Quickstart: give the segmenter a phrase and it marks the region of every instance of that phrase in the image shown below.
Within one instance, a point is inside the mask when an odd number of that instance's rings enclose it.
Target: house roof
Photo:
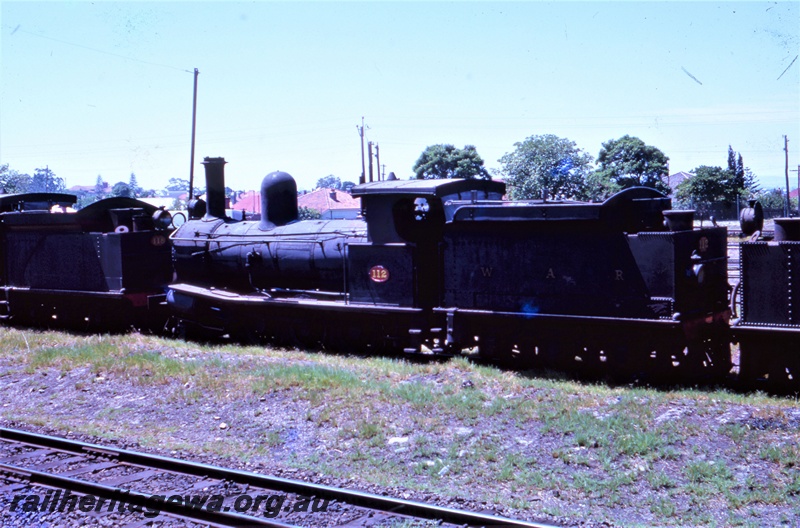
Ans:
[[[669,187],[673,190],[679,185],[688,179],[694,176],[694,174],[689,173],[681,171],[675,174],[669,175]]]
[[[88,191],[92,191],[92,193],[95,189],[95,185],[88,186],[78,185],[74,185],[67,190],[73,192]]]
[[[360,199],[352,197],[349,193],[339,190],[324,188],[298,195],[298,207],[306,207],[317,211],[323,213],[333,210],[361,210]],[[261,201],[260,192],[256,191],[248,191],[234,196],[235,202],[231,200],[231,209],[238,210],[244,210],[251,213],[261,213]]]
[[[251,213],[261,213],[261,204],[260,193],[257,191],[248,191],[241,194],[237,193],[234,197],[236,201],[231,200],[230,208],[236,210],[244,210]]]
[[[800,189],[794,189],[789,193],[790,198],[797,198],[800,194]]]
[[[298,197],[298,206],[313,209],[322,213],[333,210],[359,210],[361,206],[359,198],[355,198],[348,193],[340,190],[325,188],[321,188],[299,196]]]

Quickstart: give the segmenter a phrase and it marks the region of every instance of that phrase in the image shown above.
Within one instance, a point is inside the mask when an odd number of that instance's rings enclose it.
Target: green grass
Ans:
[[[791,430],[800,402],[759,394],[735,394],[727,391],[657,390],[580,383],[475,365],[460,357],[444,363],[415,364],[388,358],[351,358],[339,355],[255,347],[205,346],[146,336],[85,336],[0,328],[0,376],[8,388],[37,396],[28,403],[0,407],[3,419],[95,435],[101,438],[125,438],[148,445],[292,467],[370,483],[471,498],[499,506],[628,525],[630,520],[615,517],[622,511],[637,511],[636,525],[758,525],[785,516],[790,524],[800,516],[800,451],[797,428]],[[750,427],[746,420],[723,423],[715,421],[733,407],[777,426],[763,430]],[[313,430],[314,447],[307,456],[295,456],[294,430]],[[108,405],[87,419],[85,407],[93,392],[109,391]],[[186,410],[180,424],[164,420],[154,403]],[[197,446],[183,436],[186,429],[206,432],[206,441]],[[406,442],[389,444],[394,437],[408,438]],[[129,399],[129,394],[146,396],[145,400]],[[672,418],[662,419],[666,412],[677,410]],[[220,431],[222,420],[231,426]]]

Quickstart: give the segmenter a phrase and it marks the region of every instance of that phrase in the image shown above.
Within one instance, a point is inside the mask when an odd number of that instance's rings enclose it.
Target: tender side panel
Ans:
[[[749,325],[800,325],[800,312],[798,299],[800,275],[800,242],[786,242],[778,243],[756,242],[741,244],[742,308],[742,323]]]
[[[445,235],[444,253],[444,306],[474,309],[512,312],[634,317],[653,316],[647,306],[648,294],[623,233],[605,229],[598,223],[559,222],[547,223],[518,222],[512,223],[484,222],[464,222],[450,225]]]

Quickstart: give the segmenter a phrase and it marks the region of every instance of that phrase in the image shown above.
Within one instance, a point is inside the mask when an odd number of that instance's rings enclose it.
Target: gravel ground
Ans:
[[[800,525],[800,405],[797,400],[701,391],[658,391],[576,383],[470,366],[466,360],[425,366],[385,361],[376,364],[336,355],[229,347],[205,347],[134,335],[123,338],[69,336],[67,345],[56,341],[58,334],[28,334],[23,345],[16,330],[0,330],[8,346],[0,354],[0,425],[240,469],[498,515],[570,526],[730,526]],[[122,359],[147,353],[148,360],[126,368],[91,357],[76,357],[88,344],[101,342]],[[199,366],[189,374],[160,372],[164,359]],[[68,360],[52,359],[54,349],[71,351]],[[26,519],[29,526],[49,519]]]

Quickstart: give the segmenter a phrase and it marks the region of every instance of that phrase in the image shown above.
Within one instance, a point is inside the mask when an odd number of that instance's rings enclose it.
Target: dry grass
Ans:
[[[294,468],[341,479],[354,479],[355,485],[400,488],[487,503],[509,515],[539,519],[564,518],[625,525],[758,525],[800,522],[800,402],[754,394],[685,389],[659,390],[589,384],[479,366],[460,358],[444,363],[414,364],[398,360],[231,346],[210,347],[147,336],[83,336],[2,328],[0,332],[0,380],[4,380],[2,415],[5,420],[129,441],[162,449],[214,455],[261,465]]]

